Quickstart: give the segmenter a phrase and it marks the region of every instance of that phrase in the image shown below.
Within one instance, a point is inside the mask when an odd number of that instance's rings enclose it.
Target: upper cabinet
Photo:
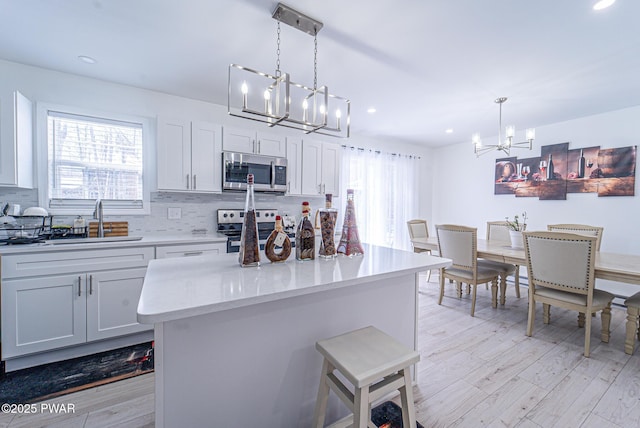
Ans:
[[[287,195],[302,195],[302,146],[303,142],[301,137],[287,137],[286,140],[287,175]]]
[[[223,130],[223,151],[268,155],[266,156],[283,157],[287,156],[285,138],[281,136],[261,131],[257,132],[245,129],[231,128],[225,126]]]
[[[329,193],[335,196],[339,196],[339,182],[341,163],[341,148],[339,145],[316,141],[308,140],[304,140],[302,147],[302,195],[323,195]]]
[[[2,122],[0,130],[0,186],[28,188],[33,188],[33,107],[32,102],[16,90],[13,95],[12,106],[6,112],[0,111]]]
[[[158,118],[157,173],[158,190],[201,192],[221,192],[221,126],[211,123],[198,121],[178,120],[163,118]]]

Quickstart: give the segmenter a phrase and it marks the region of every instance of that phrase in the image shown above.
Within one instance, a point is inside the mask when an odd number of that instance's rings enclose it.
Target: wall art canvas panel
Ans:
[[[569,142],[544,146],[541,147],[541,159],[538,170],[540,176],[539,197],[542,200],[566,200],[567,188],[567,178],[568,172],[567,157]]]
[[[531,158],[517,158],[517,165],[521,165],[520,169],[521,169],[523,180],[517,184],[514,190],[516,197],[539,197],[539,187],[536,180],[539,180],[539,175],[538,170],[541,157],[533,157]]]
[[[598,154],[600,150],[599,146],[582,148],[569,150],[567,160],[568,164],[567,189],[567,193],[598,193],[598,181],[593,179],[597,177],[597,164]]]
[[[635,180],[636,158],[637,146],[609,149],[600,149],[598,156],[598,162],[591,174],[597,176],[598,186],[598,196],[634,196]]]
[[[513,187],[508,184],[516,181],[518,177],[518,172],[516,168],[516,157],[508,157],[506,158],[497,159],[495,165],[495,174],[494,181],[495,185],[494,190],[494,194],[514,194]]]

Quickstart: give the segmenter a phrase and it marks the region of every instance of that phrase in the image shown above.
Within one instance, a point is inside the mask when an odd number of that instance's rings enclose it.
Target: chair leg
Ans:
[[[412,383],[409,368],[405,368],[405,369],[401,371],[404,377],[404,386],[400,388],[401,401],[402,405],[403,427],[415,427],[416,423],[414,403],[412,387]]]
[[[601,333],[601,341],[609,344],[610,334],[611,312],[611,302],[609,302],[607,306],[602,310],[601,315],[602,328]]]
[[[429,270],[427,274],[427,282],[430,282],[431,274],[431,270]]]
[[[543,323],[545,324],[549,324],[550,322],[550,305],[548,304],[543,303]]]
[[[456,281],[456,290],[458,298],[461,298],[462,296],[462,287],[463,283]]]
[[[370,418],[368,413],[369,405],[369,386],[365,386],[361,388],[356,388],[354,400],[354,422],[352,427],[357,428],[367,428]]]
[[[438,304],[441,305],[443,299],[444,293],[445,278],[444,277],[444,270],[442,267],[439,271],[439,277],[440,291],[439,295]]]
[[[334,368],[327,359],[324,359],[322,367],[319,389],[314,413],[312,426],[315,428],[323,428],[329,394],[329,386],[325,379],[328,373],[332,372]]]
[[[590,316],[586,317],[585,334],[585,349],[584,356],[588,358],[590,355],[590,334],[592,322],[592,318],[593,317]],[[584,314],[582,314],[583,316],[584,318]],[[604,324],[604,319],[603,322]]]
[[[519,272],[520,266],[518,265],[515,266],[514,279],[516,296],[517,298],[521,298],[519,282],[519,278],[520,278]]]
[[[474,316],[475,309],[477,290],[477,284],[473,284],[472,287],[473,287],[472,296],[471,315],[473,318]]]
[[[528,311],[528,320],[527,325],[526,336],[532,337],[533,328],[535,317],[535,301],[533,295],[533,285],[530,285],[529,291],[529,295],[528,300],[529,300]]]
[[[471,286],[472,285],[468,284],[466,286],[466,294],[469,295],[471,291]]]
[[[640,308],[634,307],[627,307],[626,337],[625,340],[625,353],[630,355],[634,354],[633,353],[635,342],[635,338],[638,331],[638,319]]]

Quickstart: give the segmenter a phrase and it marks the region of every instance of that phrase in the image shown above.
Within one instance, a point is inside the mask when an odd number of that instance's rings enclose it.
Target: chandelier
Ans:
[[[530,128],[526,130],[526,141],[520,142],[513,142],[515,135],[515,128],[512,124],[506,127],[505,136],[505,141],[502,140],[502,104],[507,101],[507,97],[499,97],[494,102],[499,104],[500,111],[499,118],[498,144],[483,145],[479,135],[477,133],[472,136],[472,142],[474,146],[474,151],[477,157],[490,151],[495,150],[501,151],[510,156],[510,149],[514,147],[519,148],[527,148],[531,151],[533,141],[535,138],[535,128]]]
[[[269,127],[282,126],[301,130],[308,134],[313,133],[345,138],[350,136],[350,100],[330,93],[327,86],[317,86],[317,35],[324,24],[285,5],[279,3],[271,16],[277,21],[277,35],[276,68],[274,74],[265,73],[235,64],[229,65],[228,92],[228,113],[234,116],[266,123]],[[289,25],[314,37],[313,68],[314,81],[312,87],[292,81],[290,75],[280,70],[280,22]]]

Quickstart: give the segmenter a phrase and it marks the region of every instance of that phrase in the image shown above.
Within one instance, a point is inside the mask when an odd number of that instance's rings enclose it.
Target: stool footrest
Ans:
[[[346,387],[342,381],[336,377],[332,372],[327,375],[327,381],[329,386],[349,409],[352,413],[354,410],[354,394]]]

